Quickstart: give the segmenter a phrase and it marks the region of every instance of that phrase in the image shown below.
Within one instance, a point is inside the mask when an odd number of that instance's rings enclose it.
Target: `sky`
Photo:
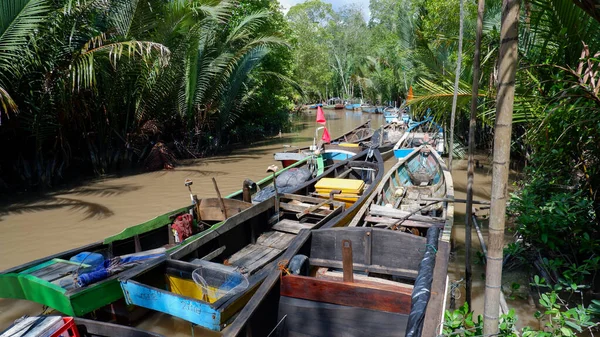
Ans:
[[[370,16],[369,15],[369,0],[323,0],[324,2],[331,3],[333,6],[334,10],[337,10],[345,5],[353,4],[357,4],[362,7],[366,17]],[[296,4],[305,2],[305,0],[278,0],[284,9],[285,14],[289,8]]]

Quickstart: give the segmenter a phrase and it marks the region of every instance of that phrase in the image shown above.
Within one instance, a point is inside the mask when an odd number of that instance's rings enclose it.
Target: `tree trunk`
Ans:
[[[484,334],[496,334],[498,331],[499,301],[501,289],[503,249],[508,176],[509,170],[512,121],[515,85],[516,70],[518,66],[518,25],[520,0],[503,0],[502,18],[499,55],[498,86],[496,105],[496,122],[494,136],[493,159],[493,167],[489,232],[489,243],[486,270],[486,280],[484,314]]]
[[[457,105],[457,101],[459,82],[461,69],[462,57],[463,28],[464,14],[464,0],[460,0],[460,11],[459,34],[459,38],[457,56],[457,62],[455,78],[453,99],[452,106],[451,118],[450,123],[450,133],[449,156],[449,162],[448,167],[450,172],[452,172],[453,157],[454,139],[454,128],[456,111]]]
[[[471,110],[469,126],[468,153],[467,190],[466,213],[465,236],[465,270],[466,292],[466,301],[471,309],[471,287],[472,283],[471,260],[471,246],[472,216],[471,216],[473,201],[474,163],[475,133],[476,129],[477,106],[479,82],[480,64],[480,50],[482,34],[482,23],[484,14],[485,0],[478,0],[478,15],[476,31],[476,38],[473,65],[473,72],[472,93]]]

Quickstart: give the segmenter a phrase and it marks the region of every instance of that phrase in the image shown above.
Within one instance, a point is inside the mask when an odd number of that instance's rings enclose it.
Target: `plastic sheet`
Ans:
[[[246,276],[239,272],[231,268],[227,268],[221,265],[213,266],[210,264],[205,264],[194,270],[192,274],[192,277],[197,286],[201,288],[204,298],[203,300],[210,303],[213,303],[224,297],[234,295],[247,289],[249,285],[249,282]]]
[[[279,193],[286,193],[293,192],[296,188],[312,178],[312,172],[306,168],[302,167],[303,168],[293,168],[286,171],[280,174],[276,179],[277,188]],[[253,200],[255,202],[261,202],[275,195],[275,191],[274,186],[270,185],[255,193]]]
[[[438,244],[439,228],[435,227],[428,228],[426,249],[423,260],[419,263],[419,271],[415,281],[412,296],[411,310],[409,315],[405,337],[421,337],[427,306],[431,293],[431,285],[432,283]]]

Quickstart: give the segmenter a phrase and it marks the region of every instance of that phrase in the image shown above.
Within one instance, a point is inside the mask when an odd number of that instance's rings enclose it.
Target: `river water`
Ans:
[[[273,153],[291,146],[305,146],[312,143],[315,131],[315,115],[314,110],[295,120],[293,131],[234,151],[228,155],[185,161],[172,170],[103,178],[88,182],[76,187],[42,195],[22,196],[0,209],[0,230],[3,234],[0,238],[0,271],[39,258],[100,240],[123,229],[189,203],[189,194],[183,183],[187,177],[193,180],[193,191],[201,197],[212,197],[217,196],[210,178],[216,177],[221,194],[225,195],[240,189],[245,178],[257,181],[266,175],[267,166],[277,164],[273,159]],[[333,138],[372,118],[372,127],[379,127],[384,121],[383,116],[342,110],[330,110],[325,112],[329,131]],[[137,325],[141,328],[161,333],[167,336],[192,336],[190,323],[159,313],[150,313]],[[460,279],[464,268],[464,204],[456,204],[454,237],[457,249],[452,258],[449,277],[451,281]],[[20,300],[0,299],[0,331],[11,322],[23,315],[35,315],[42,313],[42,305]],[[476,170],[474,199],[489,200],[491,187],[491,171],[486,155],[478,156],[484,167]],[[483,306],[483,266],[475,265],[473,295],[475,312],[480,313]],[[456,198],[464,198],[466,189],[466,161],[458,161],[453,172]],[[530,312],[529,305],[522,301],[508,304]],[[212,335],[208,331],[196,327],[193,332],[195,336]],[[386,168],[393,166],[393,158],[386,162]],[[472,251],[477,251],[479,245],[475,244]],[[458,306],[465,299],[457,299]],[[477,242],[475,232],[472,239]]]

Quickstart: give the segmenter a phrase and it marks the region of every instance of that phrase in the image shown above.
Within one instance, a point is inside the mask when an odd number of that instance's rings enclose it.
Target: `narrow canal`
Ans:
[[[246,178],[257,180],[265,176],[268,165],[275,164],[272,154],[289,146],[303,146],[312,142],[315,130],[314,113],[301,116],[294,124],[293,132],[256,143],[225,156],[185,161],[172,170],[98,179],[74,188],[43,195],[27,196],[0,209],[0,231],[5,234],[0,237],[0,271],[38,258],[93,242],[118,232],[125,228],[189,203],[189,195],[183,183],[186,178],[194,180],[193,191],[203,197],[217,196],[210,177],[216,177],[221,193],[228,194],[241,188],[242,181]],[[353,128],[370,118],[374,128],[380,126],[384,120],[382,115],[372,115],[343,110],[333,111],[326,111],[327,127],[333,137]],[[158,313],[151,313],[139,323],[138,327],[171,336],[192,336],[190,324],[182,320]],[[455,225],[454,234],[457,250],[452,259],[449,278],[451,282],[460,279],[464,267],[464,204],[457,204],[455,210]],[[4,327],[23,315],[39,315],[43,309],[41,305],[27,301],[0,299],[0,327]],[[489,200],[491,183],[491,169],[487,162],[487,157],[483,154],[479,159],[485,166],[477,170],[475,180],[475,199]],[[474,308],[479,314],[483,305],[483,266],[477,264],[474,268]],[[466,189],[466,161],[458,161],[453,173],[456,198],[464,198]],[[527,312],[531,310],[525,300],[510,304]],[[211,335],[205,330],[195,328],[194,335]],[[386,163],[386,170],[393,165],[393,158]],[[475,244],[472,251],[477,251],[479,245]],[[456,302],[462,304],[464,296]],[[475,233],[472,238],[477,241]]]

